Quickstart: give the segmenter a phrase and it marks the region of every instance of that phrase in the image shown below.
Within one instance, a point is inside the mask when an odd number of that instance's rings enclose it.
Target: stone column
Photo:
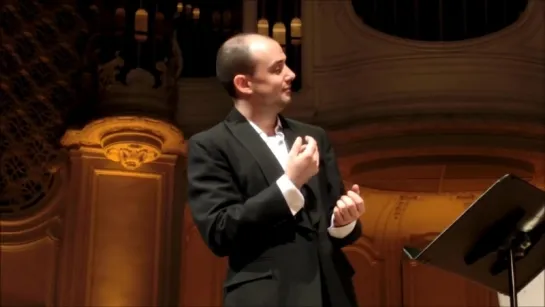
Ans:
[[[186,153],[183,134],[175,127],[165,122],[143,117],[123,117],[117,116],[93,121],[80,130],[68,130],[61,143],[70,150],[70,191],[66,201],[65,226],[59,282],[59,306],[172,306],[176,304],[175,293],[170,291],[178,286],[170,283],[179,272],[176,268],[179,258],[177,248],[179,244],[180,222],[184,201],[175,199],[175,177],[183,173],[183,169],[175,169],[176,161]],[[184,163],[178,163],[180,168],[184,168]]]

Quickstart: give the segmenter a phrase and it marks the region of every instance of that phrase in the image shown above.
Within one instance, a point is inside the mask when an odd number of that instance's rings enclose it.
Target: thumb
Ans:
[[[352,191],[359,195],[360,194],[360,190],[359,185],[355,184],[354,184],[351,189]]]
[[[297,137],[295,141],[292,146],[291,150],[290,151],[290,155],[297,155],[299,152],[302,145],[302,139],[301,137]]]

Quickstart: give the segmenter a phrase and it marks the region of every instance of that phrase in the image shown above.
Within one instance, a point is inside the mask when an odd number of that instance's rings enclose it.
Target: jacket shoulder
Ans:
[[[225,126],[222,121],[212,127],[197,133],[193,135],[189,138],[189,144],[195,143],[204,144],[210,144],[214,143],[223,136],[226,132]]]
[[[307,131],[308,133],[313,135],[317,137],[327,137],[326,132],[322,127],[315,125],[302,122],[297,120],[285,118],[286,122],[290,125],[296,128],[298,128],[298,130]]]

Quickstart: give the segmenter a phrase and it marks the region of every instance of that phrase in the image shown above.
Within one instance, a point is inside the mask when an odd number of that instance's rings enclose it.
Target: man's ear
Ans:
[[[245,75],[236,75],[233,80],[234,87],[240,92],[244,94],[251,94],[252,90],[251,87],[251,83]]]

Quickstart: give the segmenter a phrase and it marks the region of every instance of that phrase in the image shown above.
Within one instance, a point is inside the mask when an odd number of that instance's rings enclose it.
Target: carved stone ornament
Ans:
[[[130,131],[126,132],[122,131],[123,132],[115,132],[102,138],[102,146],[105,152],[107,158],[113,161],[120,162],[123,167],[130,170],[136,169],[144,163],[152,162],[158,158],[161,154],[162,143],[160,139],[154,135],[143,133]]]
[[[143,117],[130,117],[110,117],[94,121],[87,125],[81,130],[68,130],[62,139],[61,144],[66,147],[82,147],[99,148],[103,149],[106,158],[119,163],[126,169],[130,170],[134,170],[146,163],[154,161],[164,154],[182,155],[186,153],[186,146],[182,132],[172,125],[165,122]]]

